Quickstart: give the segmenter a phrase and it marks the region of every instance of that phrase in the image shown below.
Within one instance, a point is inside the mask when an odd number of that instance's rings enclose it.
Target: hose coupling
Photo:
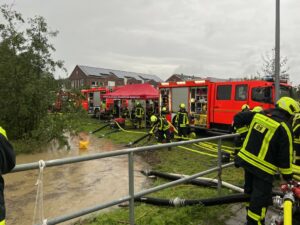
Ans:
[[[272,198],[273,202],[273,206],[278,209],[281,209],[283,204],[283,198],[281,196],[277,195]]]
[[[177,207],[177,206],[181,206],[185,205],[185,199],[180,199],[179,197],[175,197],[177,198],[170,200],[170,204],[172,204]]]
[[[287,192],[283,197],[283,201],[290,200],[293,204],[295,202],[295,198],[293,192],[291,191]]]

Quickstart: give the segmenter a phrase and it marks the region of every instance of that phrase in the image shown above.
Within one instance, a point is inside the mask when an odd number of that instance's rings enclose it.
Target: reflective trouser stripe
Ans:
[[[293,173],[300,175],[300,166],[298,165],[292,164]]]
[[[0,223],[0,225],[5,225],[5,220],[2,220]]]
[[[249,217],[255,221],[257,221],[257,224],[259,225],[263,224],[260,222],[263,221],[265,217],[266,212],[266,208],[264,206],[261,211],[261,215],[258,215],[254,213],[250,210],[248,210],[247,214]]]

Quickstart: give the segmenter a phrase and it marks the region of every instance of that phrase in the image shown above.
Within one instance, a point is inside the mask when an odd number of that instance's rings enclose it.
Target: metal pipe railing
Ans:
[[[93,154],[85,156],[79,156],[53,160],[45,161],[45,167],[50,167],[86,161],[91,160],[124,155],[128,154],[129,196],[125,196],[119,199],[99,205],[81,210],[77,212],[65,215],[47,220],[47,225],[52,225],[67,221],[90,213],[103,209],[117,205],[124,202],[129,201],[129,221],[131,225],[134,225],[134,198],[140,197],[166,188],[180,184],[204,175],[215,171],[219,171],[218,176],[219,181],[218,186],[218,191],[220,194],[221,182],[221,172],[222,168],[225,168],[233,165],[233,163],[229,163],[224,165],[221,164],[221,140],[224,139],[239,136],[238,134],[228,134],[220,136],[204,138],[165,144],[148,146],[129,148],[125,150],[117,150],[112,152],[100,153]],[[183,145],[212,140],[219,140],[218,147],[218,166],[192,175],[145,190],[134,194],[134,153],[150,150],[158,150],[156,149],[175,147],[179,145]],[[11,171],[12,173],[17,172],[35,169],[39,169],[39,161],[34,163],[22,164],[18,165]]]
[[[63,159],[58,159],[45,161],[45,165],[46,167],[50,167],[68,164],[86,161],[103,158],[111,157],[128,154],[131,152],[135,153],[150,150],[155,150],[163,148],[172,147],[174,147],[180,145],[184,145],[191,144],[199,142],[209,141],[213,140],[230,138],[235,137],[240,135],[237,134],[228,134],[224,135],[220,135],[222,136],[204,138],[185,141],[176,142],[172,143],[168,143],[157,145],[137,147],[133,148],[129,148],[125,150],[116,150],[112,152],[101,153],[97,153],[89,155],[83,156],[68,157]],[[16,166],[10,173],[25,171],[39,168],[39,162],[35,162],[33,163],[21,164]]]

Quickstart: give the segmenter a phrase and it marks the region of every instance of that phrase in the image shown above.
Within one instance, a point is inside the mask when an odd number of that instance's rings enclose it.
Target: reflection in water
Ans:
[[[52,218],[76,212],[82,209],[92,207],[128,195],[128,157],[126,155],[114,157],[94,160],[78,163],[46,168],[44,170],[44,188],[43,192],[44,198],[44,212],[45,218]],[[33,216],[37,187],[35,186],[38,176],[38,170],[32,170],[5,175],[5,179],[6,185],[5,192],[7,215],[7,224],[31,225],[33,220]],[[41,159],[48,160],[101,152],[110,151],[123,148],[113,144],[108,140],[90,136],[87,150],[79,150],[79,137],[70,138],[69,142],[71,146],[71,150],[62,149],[58,150],[53,147],[44,152],[31,155],[19,155],[17,158],[17,164],[35,162]],[[134,172],[135,191],[140,191],[146,178],[138,172],[147,165],[137,156],[135,156]],[[70,221],[61,224],[70,224]]]

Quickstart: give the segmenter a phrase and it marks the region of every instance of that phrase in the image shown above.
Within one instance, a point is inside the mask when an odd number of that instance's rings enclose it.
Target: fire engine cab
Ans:
[[[171,121],[179,109],[180,103],[184,103],[191,118],[191,127],[198,129],[207,129],[225,132],[229,132],[230,131],[234,115],[241,111],[242,104],[248,104],[251,109],[256,106],[260,106],[264,109],[274,108],[275,86],[274,81],[256,80],[228,81],[195,80],[197,81],[164,82],[160,84],[159,87],[160,98],[159,99],[161,107],[165,106],[170,114],[166,117]],[[280,83],[280,97],[285,96],[291,96],[292,92],[292,87],[286,83]]]
[[[111,107],[109,106],[113,104],[113,100],[107,99],[103,99],[102,96],[103,95],[112,91],[113,90],[105,87],[93,87],[95,88],[85,89],[81,90],[81,92],[84,96],[85,97],[83,101],[82,102],[82,107],[90,113],[97,117],[101,116],[99,115],[101,114],[105,114],[105,112]]]

